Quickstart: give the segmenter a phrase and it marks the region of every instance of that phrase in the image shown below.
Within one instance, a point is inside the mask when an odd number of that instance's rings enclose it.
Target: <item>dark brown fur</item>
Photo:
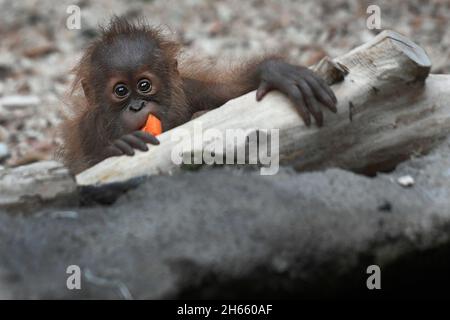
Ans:
[[[132,154],[117,148],[115,142],[125,135],[129,135],[132,130],[125,130],[118,117],[122,117],[123,111],[113,111],[112,104],[104,93],[109,74],[114,73],[119,67],[133,74],[144,63],[160,79],[161,87],[154,101],[143,97],[137,97],[153,104],[152,112],[162,119],[164,131],[168,130],[190,120],[194,113],[219,107],[229,100],[258,88],[258,99],[262,98],[266,92],[275,89],[285,92],[294,102],[305,122],[309,123],[309,112],[321,124],[321,112],[310,102],[313,97],[305,91],[301,96],[301,83],[299,82],[299,93],[292,91],[291,83],[284,83],[285,79],[298,79],[303,82],[314,76],[302,67],[293,66],[273,57],[260,58],[229,69],[221,69],[210,63],[187,61],[181,62],[178,68],[180,45],[164,37],[159,29],[150,27],[143,23],[131,23],[121,18],[114,18],[108,27],[103,29],[100,37],[88,47],[78,65],[74,68],[75,78],[70,93],[71,115],[63,122],[62,135],[63,140],[62,155],[67,166],[75,173],[79,172],[110,156],[124,154]],[[328,103],[325,93],[335,100],[333,95],[323,88],[326,93],[319,90],[312,90],[312,94],[317,96],[313,102],[319,102],[332,108],[335,103]],[[114,146],[115,153],[107,152]],[[142,140],[147,143],[151,140]],[[315,78],[318,83],[323,84]]]

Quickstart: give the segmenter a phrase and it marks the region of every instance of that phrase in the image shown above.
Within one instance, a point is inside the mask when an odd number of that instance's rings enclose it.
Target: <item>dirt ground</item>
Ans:
[[[426,49],[432,60],[434,73],[450,73],[450,1],[445,0],[379,1],[310,0],[304,1],[287,0],[281,1],[258,0],[244,1],[157,0],[127,1],[123,0],[109,1],[75,1],[25,0],[20,1],[0,0],[0,168],[19,165],[39,160],[52,158],[59,140],[56,131],[65,106],[65,94],[72,78],[68,71],[73,67],[87,43],[96,35],[97,25],[106,23],[113,14],[135,17],[142,15],[152,24],[161,25],[185,46],[187,52],[204,57],[219,57],[230,59],[277,50],[287,53],[294,63],[312,64],[325,55],[335,57],[368,40],[379,31],[371,31],[366,28],[367,6],[371,4],[379,5],[381,12],[381,28],[397,30],[411,38]],[[77,4],[81,9],[81,30],[66,29],[67,6]]]

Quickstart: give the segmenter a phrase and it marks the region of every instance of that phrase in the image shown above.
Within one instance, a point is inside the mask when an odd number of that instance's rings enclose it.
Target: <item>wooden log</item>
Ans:
[[[414,154],[426,152],[441,138],[450,133],[450,75],[431,75],[425,83],[431,67],[431,62],[423,49],[408,39],[392,31],[384,31],[367,43],[334,60],[327,58],[312,68],[330,83],[338,99],[338,114],[324,110],[325,124],[323,128],[306,127],[287,98],[276,92],[269,93],[260,103],[255,101],[255,91],[230,101],[223,106],[170,131],[163,133],[160,137],[160,146],[151,146],[148,152],[139,152],[133,157],[122,156],[108,159],[81,173],[76,178],[79,185],[101,184],[126,180],[141,175],[170,174],[179,169],[179,164],[172,162],[172,151],[181,141],[172,138],[185,129],[192,134],[200,123],[203,130],[214,128],[223,133],[228,129],[244,129],[250,134],[262,129],[279,129],[279,154],[281,163],[293,165],[300,170],[336,167],[359,171],[383,170]],[[201,153],[212,141],[202,141],[188,151],[193,154]]]

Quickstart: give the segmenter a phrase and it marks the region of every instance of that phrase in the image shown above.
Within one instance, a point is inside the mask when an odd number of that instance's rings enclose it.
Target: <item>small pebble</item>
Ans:
[[[34,106],[40,104],[40,99],[36,96],[28,96],[13,95],[9,96],[5,96],[1,98],[0,99],[0,105],[4,106],[6,108],[19,108],[23,107]]]
[[[1,161],[9,157],[10,156],[10,152],[8,146],[4,143],[0,143],[0,161]]]
[[[406,176],[399,177],[397,180],[397,181],[401,186],[406,187],[410,187],[414,185],[415,181],[413,177],[409,175],[404,175]]]

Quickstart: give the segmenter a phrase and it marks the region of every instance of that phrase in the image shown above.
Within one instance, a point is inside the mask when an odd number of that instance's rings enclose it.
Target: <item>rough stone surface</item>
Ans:
[[[51,203],[56,204],[77,205],[77,187],[74,178],[62,164],[54,161],[40,161],[32,164],[4,170],[0,171],[0,208],[6,208],[10,209],[15,208],[22,212],[32,208],[35,210],[40,205]]]
[[[391,173],[371,178],[336,169],[319,172],[297,174],[287,169],[272,177],[259,176],[256,172],[231,170],[226,168],[187,172],[171,177],[153,177],[118,198],[113,206],[93,206],[62,211],[46,209],[27,216],[0,214],[0,292],[13,298],[166,298],[193,297],[211,298],[236,297],[304,297],[367,293],[365,286],[367,266],[374,263],[382,266],[384,293],[431,296],[439,291],[415,290],[420,286],[434,285],[440,287],[450,284],[447,274],[450,249],[450,139],[429,156],[408,161]],[[66,288],[66,267],[73,264],[80,266],[83,274],[81,291],[71,291]],[[415,180],[415,185],[405,189],[397,183],[398,176],[411,175]]]

